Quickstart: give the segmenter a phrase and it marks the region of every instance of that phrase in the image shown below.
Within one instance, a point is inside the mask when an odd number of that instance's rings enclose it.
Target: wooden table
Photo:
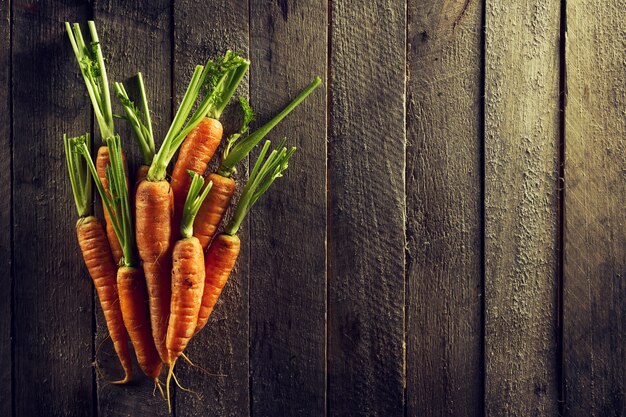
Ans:
[[[206,330],[191,343],[187,354],[214,377],[181,363],[177,377],[203,398],[177,390],[173,398],[176,416],[622,416],[626,415],[626,116],[625,0],[450,0],[391,0],[172,1],[11,1],[0,8],[0,284],[0,416],[166,416],[165,402],[153,396],[151,383],[141,378],[122,388],[105,382],[117,370],[93,288],[78,251],[74,233],[75,214],[61,143],[62,133],[94,132],[91,109],[62,22],[96,19],[112,80],[126,80],[139,70],[144,73],[159,141],[165,132],[194,66],[228,47],[248,55],[253,65],[239,93],[247,95],[258,113],[257,126],[277,111],[317,74],[325,84],[270,135],[276,140],[286,136],[299,150],[284,178],[258,203],[242,230],[245,250]],[[140,161],[127,126],[119,124],[130,161]],[[224,118],[227,131],[237,127],[235,110]],[[244,181],[247,167],[240,167],[238,179]]]

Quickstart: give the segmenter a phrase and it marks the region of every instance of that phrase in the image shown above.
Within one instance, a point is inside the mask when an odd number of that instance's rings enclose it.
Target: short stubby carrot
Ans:
[[[158,378],[161,370],[162,364],[153,339],[149,324],[148,297],[143,272],[140,268],[123,266],[119,268],[117,275],[117,284],[120,297],[120,303],[122,314],[124,318],[124,323],[134,347],[137,360],[144,374],[149,377],[157,383]]]
[[[173,230],[177,231],[179,227],[185,201],[191,182],[189,171],[202,175],[207,170],[208,164],[213,156],[221,141],[223,132],[222,124],[217,119],[204,117],[200,122],[187,136],[180,147],[178,157],[173,169],[171,179],[171,184],[174,195],[175,206],[174,215]]]
[[[166,341],[167,327],[170,307],[171,287],[171,258],[172,236],[171,224],[174,206],[173,195],[170,185],[167,181],[152,181],[144,180],[139,185],[136,191],[135,201],[136,217],[136,241],[139,254],[143,264],[149,298],[150,318],[154,340],[161,359],[166,363],[167,357]]]
[[[203,249],[206,249],[217,231],[225,212],[229,205],[234,194],[236,183],[231,177],[225,177],[216,173],[212,173],[206,178],[213,183],[211,190],[202,204],[199,210],[193,225],[193,232],[195,237],[197,237],[201,244]]]
[[[197,238],[193,237],[178,240],[172,254],[173,261],[172,270],[172,294],[169,323],[167,337],[168,363],[172,364],[185,349],[195,330],[202,298],[205,279],[204,257],[202,248]]]
[[[106,177],[106,167],[110,165],[109,148],[106,146],[99,147],[96,159],[96,169],[101,182],[105,190],[109,193],[108,181]],[[107,235],[108,239],[114,259],[117,264],[122,256],[122,249],[116,235],[108,213],[103,204],[103,209]],[[126,162],[124,155],[122,154],[125,170],[127,173]]]
[[[205,255],[205,279],[204,288],[201,305],[195,330],[195,333],[199,332],[206,324],[234,267],[240,251],[240,238],[236,235],[232,236],[225,234],[219,234],[214,239]]]
[[[116,279],[117,267],[113,260],[105,232],[100,222],[93,216],[79,218],[76,225],[77,238],[88,270],[93,280],[104,315],[107,327],[114,347],[125,373],[125,377],[115,383],[124,383],[129,381],[132,375],[132,365],[128,342],[128,334],[123,319]]]

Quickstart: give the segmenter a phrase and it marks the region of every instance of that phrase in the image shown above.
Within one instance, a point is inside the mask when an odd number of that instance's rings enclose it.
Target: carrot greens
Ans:
[[[192,179],[189,191],[188,192],[184,206],[181,224],[181,234],[183,238],[190,238],[193,234],[193,224],[196,216],[199,209],[212,187],[213,183],[209,181],[204,189],[203,188],[205,180],[202,176],[192,171],[187,171]]]
[[[89,132],[78,138],[69,138],[65,134],[63,138],[67,165],[73,194],[79,217],[86,217],[90,211],[92,196],[92,184],[89,169],[86,163],[72,148],[72,141],[82,140],[88,148],[90,145],[90,139]]]

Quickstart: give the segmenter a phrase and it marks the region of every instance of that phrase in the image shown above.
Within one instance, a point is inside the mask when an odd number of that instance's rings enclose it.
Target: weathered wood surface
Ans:
[[[93,307],[92,284],[77,246],[75,224],[78,217],[67,175],[62,139],[64,133],[79,135],[90,131],[90,103],[83,93],[83,82],[63,25],[64,20],[84,22],[89,12],[87,4],[69,5],[63,3],[21,2],[13,7],[12,65],[13,131],[13,266],[14,270],[13,307],[13,343],[15,347],[13,354],[13,412],[15,416],[90,416],[94,414],[93,399],[96,386],[92,365],[93,347]]]
[[[123,82],[132,99],[139,100],[135,74],[140,71],[143,75],[157,146],[161,143],[171,120],[171,73],[162,69],[171,66],[171,7],[169,1],[136,1],[131,3],[120,0],[98,0],[93,2],[93,16],[96,21],[107,64],[109,83],[116,81]],[[98,416],[143,415],[164,416],[168,414],[161,398],[153,395],[154,383],[144,377],[138,365],[134,366],[135,377],[132,385],[121,387],[112,385],[106,381],[118,379],[121,369],[110,339],[100,304],[96,294],[95,298],[97,331],[95,339],[97,361],[100,372],[98,376]],[[129,124],[123,120],[115,120],[115,126],[122,139],[131,177],[135,175],[136,169],[143,161]],[[124,113],[115,96],[115,90],[111,84],[111,91],[114,111],[118,114]],[[95,124],[94,131],[94,149],[101,145],[99,130]],[[98,213],[103,213],[99,198],[95,208]]]
[[[239,234],[243,246],[234,272],[231,276],[207,325],[189,344],[188,354],[193,361],[210,373],[223,376],[208,375],[199,369],[192,368],[181,362],[177,373],[184,385],[202,394],[202,400],[198,400],[194,395],[177,390],[176,401],[176,414],[182,416],[242,416],[250,414],[248,346],[249,341],[248,288],[249,231],[246,223]],[[176,105],[182,97],[194,66],[230,49],[248,56],[249,22],[248,1],[219,0],[211,3],[209,8],[204,2],[186,1],[176,2],[174,12],[174,83]],[[240,119],[238,109],[233,105],[221,118],[226,134],[234,132]],[[247,170],[246,163],[238,168],[237,183],[245,184]],[[248,80],[247,76],[241,84],[236,96],[241,95],[247,96]],[[212,171],[216,169],[216,162],[221,155],[219,151],[211,166]]]
[[[5,289],[0,299],[0,383],[2,416],[165,416],[166,405],[140,376],[125,388],[105,383],[119,371],[74,233],[75,211],[61,145],[62,133],[97,132],[83,84],[62,23],[96,18],[113,82],[144,71],[159,143],[195,65],[230,47],[250,57],[253,65],[238,94],[249,96],[262,124],[315,75],[321,75],[325,83],[268,138],[286,138],[299,149],[287,173],[255,208],[241,230],[244,251],[207,328],[189,344],[188,355],[214,377],[180,362],[176,375],[203,398],[175,389],[174,416],[374,415],[387,416],[626,416],[625,247],[625,136],[624,0],[525,0],[521,2],[381,0],[358,5],[345,0],[255,2],[245,0],[204,3],[187,0],[63,2],[0,2],[0,251],[0,281]],[[135,166],[141,160],[126,125],[118,121],[127,154]],[[232,105],[223,117],[226,134],[237,128],[240,111]],[[559,85],[568,89],[565,116],[560,115]],[[248,163],[240,166],[237,181],[245,182]],[[558,179],[564,158],[564,182]],[[91,366],[96,356],[100,374]]]
[[[565,181],[564,342],[564,365],[565,415],[572,417],[626,416],[626,266],[626,107],[626,76],[624,11],[626,4],[623,0],[596,2],[585,0],[567,0],[566,78],[567,82],[567,101],[565,113]]]
[[[287,146],[296,146],[298,150],[290,162],[290,167],[252,211],[250,215],[250,360],[251,414],[259,416],[323,416],[326,405],[325,339],[326,287],[326,81],[314,93],[266,137],[276,146],[283,137],[287,137]],[[284,106],[317,75],[325,78],[327,47],[327,5],[325,0],[307,2],[251,3],[250,47],[252,64],[250,85],[251,103],[257,112],[257,127],[261,125]],[[252,152],[251,163],[259,153]]]
[[[481,73],[481,27],[482,5],[478,1],[468,5],[465,0],[443,3],[439,1],[426,2],[411,0],[408,8],[407,157],[406,197],[407,201],[407,276],[408,282],[406,339],[407,339],[407,416],[482,416],[482,406],[481,235],[482,228],[481,197]]]
[[[405,4],[401,1],[380,0],[361,4],[358,8],[350,1],[331,1],[330,70],[330,120],[328,159],[329,242],[328,311],[328,415],[402,416],[404,412],[404,342],[405,270],[405,141]]]
[[[516,2],[486,1],[484,150],[485,270],[485,411],[487,416],[554,416],[558,414],[557,391],[557,279],[557,189],[559,130],[559,72],[560,2],[552,0],[528,0]]]
[[[12,348],[11,335],[12,313],[11,291],[12,285],[11,268],[12,252],[11,229],[12,199],[11,128],[11,69],[10,28],[11,13],[9,7],[1,7],[0,12],[0,168],[0,195],[4,197],[0,199],[0,259],[0,286],[5,289],[0,295],[0,391],[5,399],[12,399]],[[10,400],[0,402],[0,415],[8,416],[12,415],[12,404]]]

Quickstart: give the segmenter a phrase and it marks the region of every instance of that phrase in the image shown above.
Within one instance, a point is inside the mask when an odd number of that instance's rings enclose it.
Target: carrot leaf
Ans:
[[[63,139],[67,165],[73,194],[79,217],[84,217],[89,214],[92,197],[92,184],[88,166],[83,159],[75,151],[72,146],[72,142],[78,138],[69,138],[64,134]],[[89,148],[90,145],[90,137],[88,132],[84,135],[79,137]]]
[[[136,76],[141,102],[142,109],[140,110],[136,105],[129,97],[123,84],[119,82],[115,82],[116,95],[125,110],[126,116],[124,117],[130,124],[133,130],[136,141],[141,150],[145,165],[151,165],[155,154],[155,145],[149,107],[148,107],[142,73],[138,72]]]
[[[252,149],[281,121],[303,101],[322,83],[320,77],[315,77],[313,81],[303,90],[299,93],[297,97],[290,103],[277,115],[254,132],[244,137],[237,137],[233,142],[228,144],[222,158],[218,172],[221,176],[230,177],[234,171],[236,165],[247,156]]]
[[[267,157],[266,156],[271,145],[271,141],[266,141],[255,163],[248,180],[243,190],[232,219],[226,228],[225,233],[232,236],[237,233],[244,219],[252,207],[256,202],[269,188],[276,179],[282,176],[282,174],[288,167],[288,162],[291,157],[296,151],[295,147],[288,149],[284,146],[285,141],[283,140],[276,149],[271,151]]]
[[[108,80],[101,47],[94,21],[88,21],[88,25],[91,41],[88,45],[84,40],[80,26],[77,22],[72,25],[68,22],[65,22],[65,27],[77,61],[79,65],[94,111],[95,117],[100,129],[103,141],[115,134],[114,127],[114,122],[108,84]]]
[[[183,238],[190,238],[193,234],[193,224],[198,211],[213,185],[211,180],[203,190],[204,178],[200,175],[192,171],[187,171],[192,179],[189,191],[184,205],[180,231]]]

